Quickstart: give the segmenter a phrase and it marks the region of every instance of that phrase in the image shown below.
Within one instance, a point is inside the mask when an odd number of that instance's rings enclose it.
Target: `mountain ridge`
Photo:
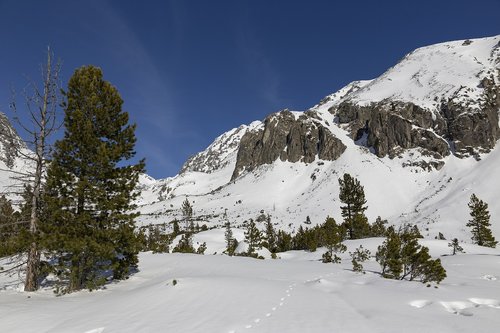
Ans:
[[[359,178],[365,187],[369,207],[367,214],[371,222],[379,214],[393,223],[414,222],[425,230],[425,236],[434,237],[439,232],[466,235],[466,229],[452,224],[450,217],[460,214],[465,226],[469,191],[475,191],[488,202],[494,201],[493,183],[483,183],[474,190],[462,181],[478,174],[475,169],[492,169],[498,158],[498,113],[500,102],[500,75],[498,55],[500,36],[486,38],[441,43],[417,49],[402,59],[413,59],[426,50],[432,50],[433,54],[426,57],[420,67],[433,69],[439,73],[427,73],[418,79],[421,84],[425,77],[433,82],[427,89],[434,89],[435,85],[448,87],[437,101],[432,93],[419,94],[433,99],[422,104],[388,99],[375,100],[370,104],[354,104],[353,100],[364,94],[376,92],[377,82],[386,82],[392,72],[408,79],[415,85],[414,73],[396,70],[409,67],[399,63],[382,75],[384,79],[354,81],[304,112],[291,112],[287,110],[272,114],[263,121],[257,121],[222,134],[207,149],[188,160],[177,176],[156,182],[145,191],[140,201],[141,224],[168,222],[175,218],[181,218],[180,203],[187,198],[194,203],[195,211],[201,222],[214,226],[222,226],[224,211],[235,226],[262,213],[270,214],[278,226],[294,231],[309,216],[314,224],[322,222],[328,215],[340,219],[337,178],[346,171]],[[283,133],[279,135],[279,143],[268,147],[274,154],[274,160],[243,167],[237,172],[242,141],[252,149],[263,144],[267,122],[277,117],[285,117],[290,126],[285,126],[277,121],[273,128]],[[301,140],[308,132],[306,121],[327,129],[347,149],[330,160],[308,155],[308,147],[320,141],[312,135],[312,141]],[[464,57],[477,57],[478,52],[490,59],[488,64],[474,62],[473,68],[461,68],[450,74],[448,65],[441,74],[439,64],[432,63],[434,58],[457,57],[462,63]],[[464,93],[456,97],[447,82],[434,81],[442,77],[448,80],[450,75],[465,78],[463,82],[454,82],[456,88]],[[297,154],[291,163],[288,156],[295,141],[305,154]],[[452,121],[445,117],[443,107],[454,107]],[[492,203],[492,216],[500,216],[500,206]],[[439,207],[440,203],[447,202],[447,197],[456,199],[446,204],[454,210]],[[471,133],[488,134],[478,137],[466,137]],[[458,198],[451,189],[462,192]],[[372,115],[382,119],[374,122]],[[489,94],[490,102],[482,99]],[[292,131],[295,126],[304,130]],[[463,50],[465,55],[456,52]]]

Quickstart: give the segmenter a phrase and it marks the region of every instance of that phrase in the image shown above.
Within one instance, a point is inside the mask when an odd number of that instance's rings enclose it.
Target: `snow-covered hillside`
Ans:
[[[264,165],[231,181],[237,154],[237,144],[245,131],[258,130],[263,126],[261,122],[229,131],[221,136],[208,148],[188,161],[182,172],[175,177],[159,181],[146,188],[140,201],[141,224],[166,223],[181,215],[181,203],[187,198],[193,203],[196,217],[208,225],[221,225],[226,209],[229,220],[236,225],[262,214],[269,214],[280,228],[294,230],[309,217],[314,224],[323,222],[328,215],[341,221],[338,196],[338,178],[346,172],[358,178],[364,186],[368,203],[367,215],[372,222],[379,216],[389,219],[390,223],[398,224],[406,222],[416,223],[427,238],[434,238],[440,232],[447,236],[468,240],[470,236],[465,224],[469,218],[467,204],[472,192],[490,204],[494,234],[500,237],[500,204],[497,199],[500,180],[497,176],[500,169],[500,149],[498,145],[489,153],[476,156],[479,160],[449,155],[440,160],[444,165],[440,170],[421,168],[422,162],[433,162],[433,158],[422,153],[421,149],[407,149],[395,158],[378,158],[361,140],[356,142],[346,126],[337,123],[334,107],[346,101],[364,104],[386,100],[410,102],[435,112],[437,101],[462,97],[467,105],[483,103],[479,84],[482,77],[493,75],[498,84],[500,36],[487,38],[438,44],[418,49],[406,56],[402,61],[375,80],[356,81],[326,98],[308,111],[320,123],[347,147],[344,153],[335,161],[316,160],[310,164],[284,162],[279,159],[272,164]],[[192,161],[199,161],[195,168]]]
[[[437,107],[439,102],[443,99],[455,98],[463,102],[476,101],[473,106],[477,108],[482,100],[481,89],[478,85],[479,78],[492,75],[498,79],[498,70],[500,63],[500,37],[495,37],[461,41],[456,41],[437,44],[417,49],[404,57],[402,61],[379,77],[355,92],[349,95],[349,99],[358,104],[369,104],[387,99],[408,102],[433,110]]]

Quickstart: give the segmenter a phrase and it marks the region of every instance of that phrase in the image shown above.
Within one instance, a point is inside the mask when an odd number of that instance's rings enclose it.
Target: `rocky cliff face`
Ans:
[[[390,100],[386,100],[365,105],[358,105],[349,100],[344,101],[330,108],[329,111],[336,116],[340,124],[345,124],[354,140],[358,140],[366,135],[366,145],[373,148],[377,156],[393,158],[406,149],[415,148],[420,148],[423,154],[440,159],[452,153],[460,157],[476,156],[480,153],[489,152],[494,146],[500,135],[498,110],[500,110],[500,85],[495,83],[495,79],[491,77],[482,79],[478,85],[483,90],[480,100],[466,100],[453,97],[441,102],[439,106],[433,110],[421,107],[412,103]],[[456,91],[455,96],[459,95],[460,91]]]
[[[223,134],[214,140],[214,142],[205,150],[191,157],[186,161],[181,170],[180,173],[184,173],[188,171],[211,173],[214,171],[219,170],[228,166],[232,162],[231,158],[238,150],[241,138],[249,131],[259,126],[261,122],[255,122],[248,126],[244,125],[231,130]]]
[[[14,161],[17,156],[20,147],[24,147],[24,143],[20,138],[15,130],[10,123],[5,114],[0,112],[0,159],[8,168],[12,168]]]
[[[317,116],[314,112],[304,113],[299,115],[285,110],[268,116],[265,120],[263,128],[247,132],[241,139],[237,156],[236,165],[232,176],[232,180],[238,177],[242,171],[250,171],[263,164],[271,164],[279,158],[282,161],[310,163],[317,158],[325,160],[335,160],[343,153],[346,148],[339,139],[334,136],[331,132],[318,121]]]

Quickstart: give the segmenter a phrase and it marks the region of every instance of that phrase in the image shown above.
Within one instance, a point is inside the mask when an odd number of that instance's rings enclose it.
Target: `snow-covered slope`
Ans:
[[[379,77],[365,85],[360,89],[350,94],[348,98],[357,104],[365,105],[387,99],[413,103],[434,111],[442,99],[455,98],[463,102],[476,101],[471,106],[478,108],[482,98],[482,89],[478,86],[479,78],[492,75],[498,79],[498,72],[494,71],[499,68],[500,50],[499,44],[500,38],[496,37],[442,43],[424,47],[417,49],[404,57],[402,61]]]
[[[418,49],[406,56],[402,61],[375,80],[356,81],[324,99],[307,112],[346,146],[345,152],[335,161],[316,160],[310,164],[284,162],[278,159],[272,164],[266,164],[231,181],[238,150],[238,144],[245,132],[261,130],[264,123],[257,122],[230,131],[217,138],[211,146],[188,161],[180,174],[175,177],[158,181],[145,189],[140,202],[140,224],[165,223],[181,216],[181,203],[187,198],[193,203],[195,214],[201,223],[214,226],[223,224],[223,213],[227,212],[228,219],[236,225],[262,214],[270,214],[278,227],[294,231],[309,216],[314,224],[323,222],[328,215],[341,220],[338,196],[338,179],[345,171],[358,178],[364,186],[368,203],[367,215],[372,222],[379,215],[395,224],[407,222],[416,223],[426,237],[433,238],[440,232],[447,237],[471,238],[465,224],[468,219],[468,201],[473,192],[490,204],[494,234],[500,237],[500,203],[497,199],[500,177],[496,176],[500,169],[500,150],[497,145],[489,154],[478,155],[479,161],[471,158],[461,158],[451,155],[443,158],[444,166],[438,170],[419,167],[422,161],[432,162],[433,158],[422,153],[421,149],[407,149],[394,159],[377,157],[370,148],[363,146],[363,141],[354,142],[347,126],[337,123],[334,106],[346,101],[363,104],[388,100],[410,102],[436,113],[436,102],[462,96],[468,106],[482,103],[480,79],[491,74],[498,84],[500,36],[487,38],[438,44]]]
[[[8,288],[15,285],[18,277],[14,274],[9,282],[0,276],[0,285],[7,285],[8,289],[0,292],[0,332],[99,333],[156,332],[224,333],[257,332],[317,333],[336,332],[370,333],[406,332],[411,333],[422,332],[451,333],[464,332],[490,333],[496,331],[500,325],[500,278],[499,251],[465,244],[466,254],[440,257],[449,276],[438,288],[428,287],[423,283],[382,279],[378,273],[381,267],[372,259],[364,264],[367,274],[352,273],[348,254],[343,255],[343,264],[323,264],[317,260],[321,256],[322,250],[313,253],[294,251],[281,254],[281,260],[264,260],[216,255],[162,254],[141,253],[139,271],[121,283],[108,285],[106,289],[93,292],[81,292],[57,298],[49,288],[30,295]],[[425,241],[434,256],[449,254],[446,241]],[[351,251],[361,243],[373,252],[382,239],[367,239],[346,242]]]

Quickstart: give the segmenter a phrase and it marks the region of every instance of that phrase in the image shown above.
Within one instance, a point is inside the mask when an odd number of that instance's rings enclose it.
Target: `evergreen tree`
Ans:
[[[186,233],[181,236],[181,238],[177,245],[173,248],[172,252],[174,253],[178,252],[179,253],[197,253],[197,252],[193,246],[192,241],[192,236],[190,233]]]
[[[188,231],[192,232],[194,231],[194,227],[192,219],[193,213],[193,207],[190,203],[188,199],[186,198],[182,204],[181,208],[183,217],[184,217],[186,228]]]
[[[284,252],[288,251],[292,249],[292,235],[282,230],[278,230],[277,237],[276,236],[277,243],[276,241],[277,248],[276,252]]]
[[[270,252],[275,253],[276,251],[276,241],[277,243],[276,237],[276,233],[272,224],[270,215],[267,215],[266,222],[266,239],[267,247]]]
[[[180,234],[180,229],[179,224],[176,218],[172,223],[173,227],[172,225],[173,230],[172,233],[173,233],[173,237],[178,236],[176,235]]]
[[[229,221],[226,221],[225,226],[225,235],[226,247],[226,251],[229,256],[233,255],[236,249],[236,239],[234,239],[233,234],[230,223]]]
[[[205,252],[207,248],[206,242],[204,242],[201,244],[200,245],[196,251],[197,254],[199,254],[203,255]]]
[[[378,216],[375,222],[372,224],[370,233],[371,237],[384,237],[386,234],[387,230],[386,226],[388,223],[388,221],[384,219],[384,220],[379,216]]]
[[[387,231],[387,235],[382,245],[378,247],[376,255],[376,261],[381,265],[382,271],[382,275],[387,278],[391,278],[395,279],[399,278],[402,270],[401,253],[401,240],[399,236],[395,231],[393,227],[389,227]]]
[[[452,255],[454,255],[458,252],[464,252],[462,247],[461,247],[457,238],[454,238],[448,245],[448,247],[452,248]]]
[[[140,173],[144,171],[144,160],[134,165],[126,162],[135,156],[135,125],[129,125],[129,115],[121,109],[123,102],[116,88],[104,80],[100,69],[93,66],[85,66],[76,70],[68,84],[68,89],[64,94],[67,100],[63,105],[65,112],[64,124],[65,128],[64,137],[56,142],[53,158],[47,173],[46,199],[48,217],[44,232],[48,235],[47,246],[52,251],[58,264],[56,269],[70,282],[65,291],[72,291],[84,288],[93,289],[104,283],[102,271],[112,271],[115,279],[127,277],[130,268],[137,266],[139,244],[135,231],[134,218],[138,215],[132,212],[135,207],[132,202],[139,194],[136,187]]]
[[[465,226],[472,228],[472,239],[475,244],[482,246],[495,248],[498,242],[497,242],[492,234],[490,227],[490,215],[488,209],[488,204],[481,200],[474,194],[471,195],[470,201],[468,205],[470,209],[470,214],[472,218]]]
[[[248,244],[248,254],[251,254],[255,252],[255,250],[261,247],[262,237],[262,235],[260,231],[257,227],[255,223],[251,218],[250,220],[247,224],[246,229],[245,233],[244,231],[245,240]]]
[[[370,256],[371,252],[367,249],[364,249],[362,245],[361,245],[357,248],[356,248],[354,252],[349,253],[351,257],[351,262],[353,266],[353,271],[358,272],[363,272],[363,268],[362,263],[368,260]]]
[[[432,260],[429,254],[429,249],[418,244],[418,229],[410,226],[405,226],[396,233],[391,226],[388,230],[387,237],[383,244],[379,246],[376,255],[376,259],[382,267],[382,275],[387,278],[398,279],[402,280],[407,278],[411,281],[415,279],[420,279],[423,283],[433,281],[439,283],[446,277],[446,272],[441,264],[440,259]]]
[[[304,250],[308,249],[306,236],[306,232],[307,228],[305,229],[300,225],[295,235],[293,236],[292,241],[292,246],[294,250]]]
[[[365,196],[363,187],[358,180],[347,173],[345,173],[342,179],[339,179],[340,190],[339,195],[339,199],[345,205],[341,207],[341,213],[344,218],[344,223],[348,231],[348,235],[349,239],[361,238],[366,236],[365,233],[369,228],[364,212],[367,209]]]
[[[329,217],[328,216],[323,226],[322,243],[328,250],[323,254],[323,262],[326,263],[330,262],[337,263],[341,263],[341,258],[336,254],[345,252],[347,248],[342,242],[344,238],[344,231],[342,227],[338,225],[333,218]]]
[[[3,194],[0,198],[0,258],[6,256],[11,255],[17,253],[17,249],[24,247],[19,244],[18,238],[19,234],[19,226],[11,201],[7,199]]]

